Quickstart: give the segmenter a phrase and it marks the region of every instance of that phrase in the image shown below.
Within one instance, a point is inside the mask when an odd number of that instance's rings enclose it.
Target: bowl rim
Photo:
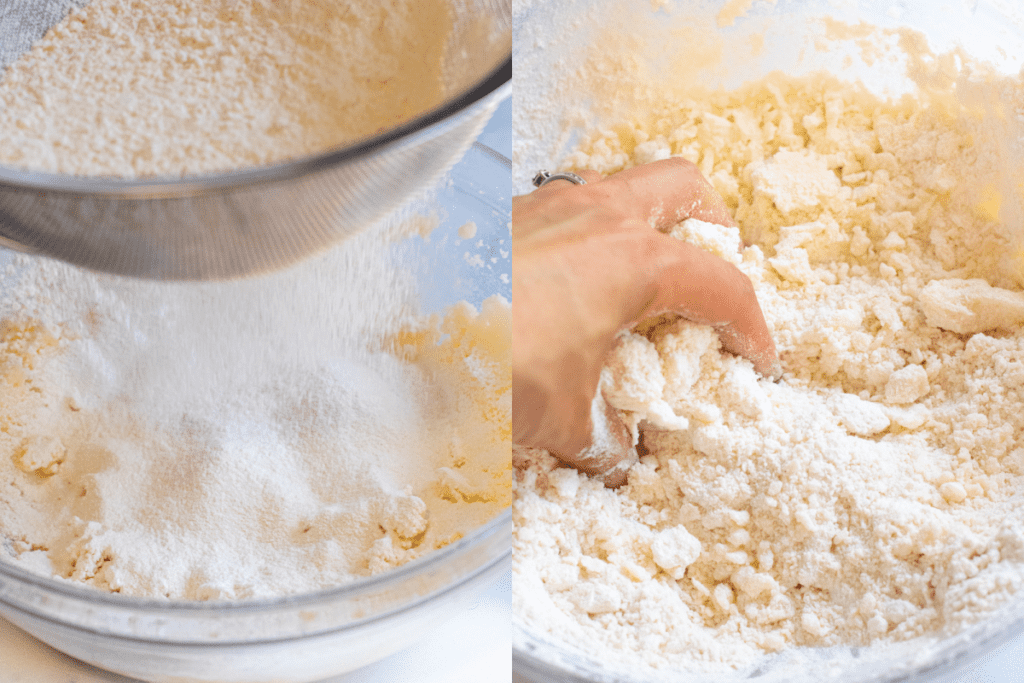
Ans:
[[[30,571],[8,561],[0,561],[0,579],[7,578],[62,597],[89,603],[93,607],[103,607],[181,616],[235,616],[324,605],[339,600],[357,598],[369,592],[379,592],[425,572],[443,567],[448,558],[467,552],[478,544],[512,530],[512,506],[508,506],[486,523],[471,531],[457,541],[397,567],[373,576],[361,577],[347,583],[313,591],[273,597],[210,601],[141,597],[107,592],[96,588],[77,585],[68,580],[51,578]],[[509,547],[482,563],[457,581],[419,596],[408,604],[412,605],[443,594],[511,553]],[[25,612],[24,605],[6,599],[0,582],[0,602]],[[393,612],[393,608],[351,622],[360,624]],[[52,618],[33,611],[35,617]],[[77,626],[85,630],[94,631],[88,627]]]
[[[914,680],[924,676],[963,673],[968,665],[978,662],[991,652],[1024,634],[1024,614],[1018,610],[1022,597],[1018,595],[981,620],[951,635],[937,632],[921,635],[903,643],[921,641],[944,646],[935,658],[922,662],[909,661],[904,669],[884,671],[880,676],[869,671],[870,678],[859,678],[846,675],[836,679],[848,683],[897,683]],[[593,654],[579,650],[566,650],[571,644],[533,628],[513,611],[512,618],[512,653],[513,673],[526,676],[533,681],[537,675],[548,678],[536,679],[536,683],[556,679],[561,683],[640,683],[622,669],[623,663],[616,663],[614,669],[601,671],[602,663]],[[565,661],[553,661],[536,648],[539,643],[548,650],[575,656],[586,669],[570,670],[564,666]],[[657,670],[657,681],[667,683],[681,670],[668,667]],[[852,645],[840,646],[858,650],[892,645],[888,642],[875,642],[865,647]],[[700,676],[702,681],[718,676],[712,672],[693,671],[684,673]]]
[[[31,191],[128,199],[149,199],[186,197],[215,192],[223,192],[256,185],[291,180],[375,154],[387,146],[413,139],[429,129],[442,127],[454,117],[488,100],[492,95],[504,100],[511,93],[512,55],[510,47],[501,62],[468,88],[424,113],[397,126],[350,144],[264,166],[178,177],[166,176],[123,178],[104,176],[89,177],[27,170],[0,163],[0,191]]]

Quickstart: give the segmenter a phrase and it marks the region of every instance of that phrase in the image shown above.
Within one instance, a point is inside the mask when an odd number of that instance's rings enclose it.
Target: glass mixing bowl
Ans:
[[[149,681],[290,682],[312,681],[351,671],[407,647],[449,617],[471,607],[483,592],[510,568],[512,524],[509,509],[455,543],[391,571],[329,590],[272,599],[209,603],[143,599],[102,592],[46,578],[0,560],[0,615],[54,648],[106,670]],[[443,220],[427,241],[418,235],[395,245],[418,271],[423,312],[434,312],[463,299],[479,307],[483,299],[496,293],[511,298],[510,267],[506,248],[510,210],[510,162],[489,148],[476,143],[431,194],[411,206],[438,213]],[[469,220],[478,227],[472,241],[460,238],[459,229]],[[9,263],[11,254],[0,249],[0,268]]]
[[[718,28],[727,48],[719,64],[693,73],[702,86],[730,88],[777,70],[794,76],[825,69],[848,81],[860,80],[877,94],[897,96],[913,87],[898,64],[879,59],[869,66],[860,61],[856,44],[817,46],[821,25],[808,19],[828,17],[854,24],[863,21],[878,27],[907,27],[924,32],[934,53],[941,53],[961,45],[969,55],[989,63],[1008,76],[1019,73],[1024,59],[1024,17],[1019,4],[994,0],[936,3],[925,0],[854,0],[842,3],[824,0],[654,2],[603,0],[585,0],[570,5],[540,0],[517,5],[514,20],[514,96],[517,112],[527,111],[538,102],[544,103],[543,119],[559,127],[564,120],[579,123],[576,128],[536,131],[534,120],[515,122],[514,185],[517,193],[531,191],[530,179],[537,170],[561,168],[582,127],[594,121],[587,109],[600,107],[577,92],[561,107],[548,107],[566,74],[578,74],[589,45],[602,44],[595,34],[609,5],[630,7],[637,20],[627,34],[651,38],[644,30],[662,31],[679,15],[702,17],[714,26],[721,9],[739,15],[732,25]],[[741,680],[778,683],[856,683],[935,682],[952,680],[956,671],[1024,632],[1024,595],[1017,596],[985,620],[947,638],[926,637],[882,647],[841,647],[801,652],[799,658],[785,652],[763,660],[757,669],[730,676],[723,674],[705,675],[675,671],[643,672],[602,662],[572,644],[542,632],[513,614],[513,674],[515,683],[723,683]],[[672,59],[678,47],[667,33],[664,40],[647,40],[638,51],[639,60],[658,74],[659,60]],[[549,27],[541,40],[530,34],[532,26],[567,27],[563,40],[551,39]],[[672,77],[670,70],[663,69],[666,80]]]
[[[443,77],[446,98],[441,105],[397,127],[346,146],[272,166],[182,178],[108,179],[37,173],[0,165],[0,245],[48,255],[97,270],[153,279],[196,280],[229,278],[283,267],[316,252],[388,214],[415,191],[426,188],[461,157],[511,88],[511,13],[509,0],[453,0],[454,29],[446,44]],[[6,7],[0,15],[0,70],[23,52],[75,4],[69,0],[49,0]]]

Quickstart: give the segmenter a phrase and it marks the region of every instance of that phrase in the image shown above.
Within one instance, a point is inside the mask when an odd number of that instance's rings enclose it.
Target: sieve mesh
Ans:
[[[447,98],[441,106],[405,124],[357,144],[275,166],[179,179],[112,180],[30,172],[0,165],[0,245],[50,256],[93,269],[151,279],[196,280],[231,278],[280,268],[321,250],[387,215],[407,198],[427,186],[460,159],[511,87],[511,11],[507,0],[457,0],[455,27],[447,45],[444,76]],[[82,0],[16,0],[0,7],[0,69],[11,63]]]

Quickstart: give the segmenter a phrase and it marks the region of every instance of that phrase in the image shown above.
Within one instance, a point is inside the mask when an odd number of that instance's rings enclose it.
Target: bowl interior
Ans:
[[[896,98],[917,88],[906,74],[906,56],[893,39],[889,48],[867,60],[858,39],[821,41],[829,20],[891,28],[908,27],[925,33],[932,52],[941,53],[959,47],[1006,75],[1017,74],[1024,60],[1024,15],[1017,5],[1000,1],[942,4],[924,2],[779,0],[775,2],[666,2],[651,11],[625,2],[593,0],[568,9],[559,3],[526,3],[517,8],[514,48],[516,106],[526,113],[517,124],[513,176],[517,194],[530,191],[530,178],[539,169],[563,168],[582,131],[599,121],[615,120],[635,104],[624,75],[609,67],[602,75],[623,76],[624,86],[617,102],[600,101],[568,83],[563,74],[572,74],[575,82],[592,45],[606,45],[607,17],[621,17],[628,6],[632,23],[627,39],[635,50],[637,81],[668,92],[679,92],[680,69],[685,70],[683,90],[699,85],[708,89],[733,89],[778,70],[794,76],[826,70],[847,81],[864,83],[876,95]],[[830,681],[860,682],[944,680],[944,676],[1024,631],[1024,596],[1017,596],[986,620],[950,637],[931,636],[883,647],[846,647],[790,652],[764,658],[758,665],[729,675],[646,671],[641,674],[625,666],[610,664],[519,619],[514,619],[514,668],[522,681],[618,683],[749,680],[788,682],[821,680],[825,671]],[[563,40],[555,40],[544,27],[573,26]],[[552,126],[539,132],[535,128],[539,112],[544,111]],[[739,15],[724,27],[720,14],[725,8]]]

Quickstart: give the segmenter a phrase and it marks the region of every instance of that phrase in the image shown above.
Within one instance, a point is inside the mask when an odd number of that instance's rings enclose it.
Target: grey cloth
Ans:
[[[30,48],[34,42],[41,38],[49,28],[64,18],[72,8],[85,6],[90,0],[0,0],[0,72]]]

